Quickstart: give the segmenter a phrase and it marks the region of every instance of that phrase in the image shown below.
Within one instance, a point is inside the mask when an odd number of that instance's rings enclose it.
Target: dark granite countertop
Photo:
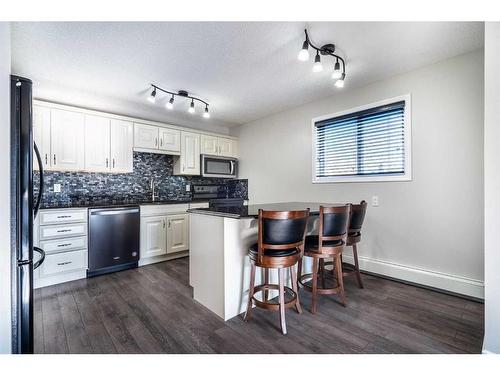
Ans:
[[[177,204],[199,203],[208,202],[208,199],[171,200],[166,200],[158,199],[153,202],[151,199],[141,198],[133,198],[113,199],[77,199],[63,202],[45,203],[41,205],[40,209],[52,209],[75,208],[92,208],[121,207],[143,205],[154,205]]]
[[[344,205],[341,203],[301,202],[282,202],[278,203],[262,204],[256,205],[223,207],[197,208],[189,209],[188,212],[192,213],[233,218],[253,218],[258,217],[258,213],[259,209],[277,211],[288,211],[310,209],[310,214],[315,215],[319,214],[319,208],[321,205],[326,206],[335,206]]]

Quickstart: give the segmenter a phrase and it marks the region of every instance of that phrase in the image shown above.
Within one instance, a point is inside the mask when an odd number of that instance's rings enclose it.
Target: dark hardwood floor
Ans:
[[[480,353],[482,345],[484,314],[483,304],[363,274],[366,289],[358,290],[353,279],[346,279],[348,305],[345,309],[330,296],[320,296],[316,316],[310,314],[310,295],[302,290],[300,295],[304,313],[299,315],[293,310],[287,310],[288,335],[284,336],[280,333],[278,313],[254,309],[253,320],[246,324],[240,315],[226,323],[191,298],[191,289],[188,285],[188,258],[180,259],[89,279],[80,280],[36,290],[35,309],[35,352],[40,353]]]

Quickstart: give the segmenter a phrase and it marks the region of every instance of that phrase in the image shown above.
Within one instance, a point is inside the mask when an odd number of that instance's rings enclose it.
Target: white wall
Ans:
[[[249,179],[249,196],[251,204],[278,201],[356,202],[364,199],[370,202],[372,195],[379,196],[379,207],[369,206],[364,231],[364,237],[359,250],[364,269],[432,286],[478,297],[483,295],[483,50],[478,50],[415,71],[349,91],[348,82],[344,91],[324,100],[315,102],[238,127],[232,133],[240,137],[240,177]],[[311,118],[402,95],[408,93],[412,95],[412,109],[413,181],[406,182],[311,184]]]
[[[500,243],[498,236],[500,225],[499,215],[500,211],[500,106],[500,73],[498,69],[500,65],[500,23],[486,23],[485,30],[485,112],[484,149],[485,227],[485,332],[484,349],[489,352],[500,353],[500,274],[499,270],[500,262]]]
[[[10,128],[10,43],[10,23],[0,22],[0,151],[0,259],[0,353],[11,353],[11,335],[10,326],[11,322],[10,283],[10,268],[11,264],[10,237]]]

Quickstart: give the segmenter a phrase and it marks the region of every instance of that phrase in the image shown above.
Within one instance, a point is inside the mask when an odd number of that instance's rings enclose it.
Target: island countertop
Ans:
[[[310,209],[310,214],[312,215],[319,214],[319,206],[340,206],[344,204],[338,203],[298,202],[278,202],[280,203],[275,203],[252,205],[245,206],[245,205],[222,207],[198,208],[189,209],[188,212],[198,214],[226,217],[229,218],[253,218],[258,217],[258,213],[259,209],[273,211],[289,211]]]

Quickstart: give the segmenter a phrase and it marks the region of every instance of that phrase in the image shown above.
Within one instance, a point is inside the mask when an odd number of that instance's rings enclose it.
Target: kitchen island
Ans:
[[[248,247],[257,242],[258,222],[258,209],[281,211],[310,209],[311,218],[308,223],[307,234],[317,233],[317,219],[320,205],[328,206],[339,205],[335,203],[299,202],[283,202],[281,203],[242,206],[203,208],[189,209],[190,216],[190,284],[193,288],[193,296],[195,300],[203,305],[223,319],[228,320],[245,311],[248,299],[248,291],[250,279],[250,264],[248,256]],[[311,263],[306,257],[303,264],[304,273],[310,272]],[[271,270],[270,281],[274,283],[278,281],[276,271]],[[256,277],[256,285],[260,284],[263,276],[258,270]]]

